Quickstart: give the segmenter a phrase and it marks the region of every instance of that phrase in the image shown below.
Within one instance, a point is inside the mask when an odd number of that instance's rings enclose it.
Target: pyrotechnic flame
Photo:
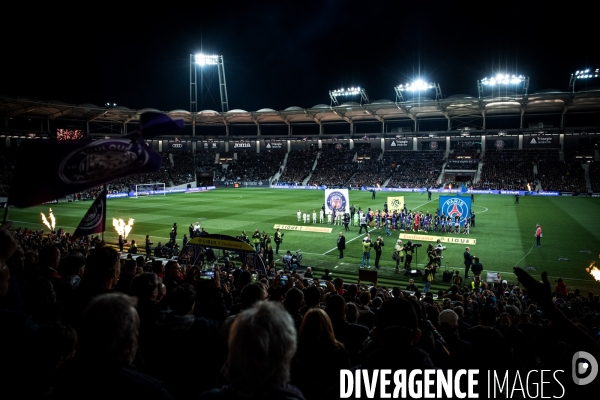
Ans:
[[[596,281],[600,281],[600,270],[599,268],[595,266],[595,261],[592,261],[589,267],[586,268],[586,272],[590,273],[592,276]]]
[[[54,231],[56,221],[51,208],[50,210],[49,208],[49,215],[50,223],[44,213],[41,213],[41,217],[43,224],[47,227],[52,231]]]
[[[118,234],[123,236],[124,239],[126,239],[131,230],[134,223],[134,219],[130,218],[126,225],[123,219],[119,219],[113,218],[113,225]]]

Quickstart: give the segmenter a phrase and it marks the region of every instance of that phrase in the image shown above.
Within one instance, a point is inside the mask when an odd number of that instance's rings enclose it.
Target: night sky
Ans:
[[[358,86],[363,86],[372,102],[381,99],[395,100],[394,86],[417,77],[440,84],[443,97],[459,94],[477,95],[477,80],[500,71],[530,76],[530,93],[546,89],[567,90],[571,73],[581,68],[600,68],[596,12],[584,6],[557,4],[539,9],[519,3],[470,3],[478,6],[461,5],[456,2],[437,2],[359,1],[326,0],[296,2],[282,1],[197,3],[176,8],[158,7],[143,8],[101,3],[79,7],[15,5],[11,16],[5,15],[0,82],[0,95],[27,97],[44,101],[57,100],[72,104],[91,103],[102,107],[108,101],[132,109],[153,108],[163,111],[190,109],[190,53],[202,52],[223,55],[229,108],[255,111],[264,108],[280,110],[293,106],[308,108],[318,104],[330,104],[329,90]],[[198,71],[198,110],[209,109],[220,111],[217,67]]]

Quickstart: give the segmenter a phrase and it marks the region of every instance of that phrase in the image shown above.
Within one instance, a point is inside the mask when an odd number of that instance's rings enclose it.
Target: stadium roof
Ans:
[[[68,104],[58,100],[43,101],[20,97],[0,96],[0,114],[6,118],[20,117],[41,118],[49,121],[74,120],[86,123],[93,122],[125,124],[138,121],[140,114],[149,111],[164,112],[175,118],[182,118],[186,125],[207,125],[222,126],[232,124],[292,124],[344,122],[348,123],[401,121],[435,119],[448,119],[501,115],[593,113],[600,113],[600,87],[584,91],[573,93],[549,89],[524,96],[507,94],[501,97],[489,97],[479,98],[464,94],[452,95],[440,100],[435,100],[428,98],[415,98],[400,102],[384,99],[365,104],[350,102],[334,106],[319,104],[309,108],[291,107],[281,110],[265,108],[254,111],[235,109],[224,113],[212,110],[204,110],[194,114],[186,110],[131,109],[120,106],[109,107],[90,104]]]

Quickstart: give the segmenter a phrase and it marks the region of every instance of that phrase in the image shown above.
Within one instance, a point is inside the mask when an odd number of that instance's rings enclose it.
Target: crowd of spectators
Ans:
[[[356,169],[357,165],[353,160],[356,153],[356,149],[350,149],[346,146],[339,145],[338,147],[334,145],[321,150],[316,167],[312,172],[307,184],[311,185],[333,187],[339,187],[345,184]]]
[[[483,190],[525,190],[528,183],[533,186],[534,184],[534,167],[535,160],[528,156],[527,150],[490,150],[486,151],[479,180],[473,186],[474,189]]]
[[[392,176],[385,187],[413,187],[417,188],[426,187],[438,187],[437,182],[442,170],[445,160],[444,151],[423,151],[419,152],[411,151],[396,151],[392,152],[395,156],[396,167]]]
[[[383,185],[390,173],[389,163],[387,166],[382,158],[382,149],[378,148],[358,147],[356,154],[356,164],[355,171],[351,178],[346,182],[346,186],[355,187]]]
[[[536,177],[539,181],[543,190],[549,191],[588,193],[585,177],[585,173],[580,160],[562,161],[550,159],[540,159],[537,165],[537,175]]]
[[[226,180],[247,181],[266,181],[271,179],[279,170],[285,158],[285,151],[281,150],[269,150],[264,152],[258,153],[251,151],[245,151],[237,152],[234,160],[229,162],[225,174]]]
[[[278,180],[278,184],[302,185],[303,181],[309,176],[312,170],[319,153],[318,149],[314,148],[301,150],[291,150],[288,155],[285,167],[280,170],[281,174]]]
[[[209,278],[196,265],[180,264],[175,260],[164,261],[142,256],[124,257],[98,239],[72,244],[66,236],[12,229],[8,222],[0,230],[0,338],[4,346],[0,373],[3,377],[3,397],[14,398],[214,399],[265,398],[307,399],[339,398],[339,370],[352,368],[367,369],[484,369],[519,371],[524,374],[532,370],[569,370],[574,351],[586,351],[599,360],[600,296],[559,285],[553,290],[544,272],[541,280],[516,267],[517,281],[450,283],[435,296],[432,292],[422,295],[417,287],[410,290],[346,282],[325,272],[322,286],[316,272],[292,275],[284,282],[279,272],[263,276],[238,260],[222,259]],[[570,374],[562,383],[569,394],[574,394]]]

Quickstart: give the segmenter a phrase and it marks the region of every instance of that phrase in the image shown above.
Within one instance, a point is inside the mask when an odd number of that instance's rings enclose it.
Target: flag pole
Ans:
[[[5,209],[3,218],[2,225],[6,224],[8,216],[9,208],[9,201],[8,203],[9,197],[7,197],[7,200],[5,204]]]

